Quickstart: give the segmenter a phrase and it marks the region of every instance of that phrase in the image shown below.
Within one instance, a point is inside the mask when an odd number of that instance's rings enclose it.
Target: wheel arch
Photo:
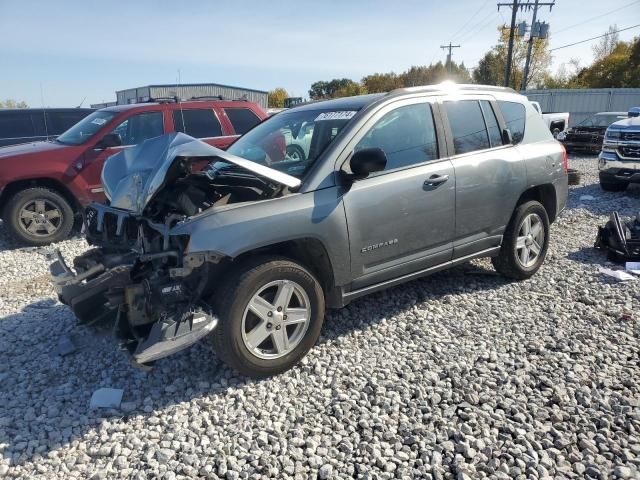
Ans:
[[[543,205],[547,213],[550,223],[554,222],[557,216],[557,199],[555,187],[551,184],[543,184],[541,185],[533,186],[523,192],[517,202],[515,207],[532,200],[537,201]]]
[[[8,200],[15,194],[20,191],[30,188],[44,187],[55,191],[63,196],[68,202],[75,214],[81,211],[81,206],[75,197],[71,192],[64,184],[57,180],[52,178],[43,177],[41,178],[21,179],[9,183],[5,186],[0,195],[0,211],[4,216],[4,209]]]
[[[249,260],[257,256],[265,256],[270,255],[284,257],[296,262],[306,268],[316,277],[322,288],[325,295],[325,301],[329,307],[340,307],[342,300],[341,292],[335,285],[334,269],[326,247],[319,239],[312,237],[304,237],[266,245],[245,251],[232,258],[228,256],[221,262],[217,271],[217,277],[224,276],[223,272]]]

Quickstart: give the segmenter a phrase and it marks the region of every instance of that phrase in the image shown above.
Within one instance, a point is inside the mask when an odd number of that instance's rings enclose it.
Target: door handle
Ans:
[[[438,186],[444,183],[449,179],[449,175],[433,175],[426,180],[425,179],[423,186],[427,187],[431,187]]]

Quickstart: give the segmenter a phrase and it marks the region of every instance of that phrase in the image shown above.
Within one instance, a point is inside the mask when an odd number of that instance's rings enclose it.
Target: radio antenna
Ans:
[[[85,96],[80,103],[76,108],[81,108],[83,104],[86,99],[86,96]]]
[[[179,106],[181,117],[183,128],[183,133],[187,134],[187,128],[185,123],[183,109],[181,103],[181,98],[179,92],[181,81],[181,73],[180,69],[177,69],[177,75],[178,73],[177,81],[176,98]]]
[[[49,141],[47,118],[45,107],[44,96],[42,82],[40,82],[41,101],[44,123],[45,130],[46,140]]]

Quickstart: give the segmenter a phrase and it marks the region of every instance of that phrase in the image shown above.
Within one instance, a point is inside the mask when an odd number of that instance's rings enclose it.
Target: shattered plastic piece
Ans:
[[[592,201],[596,198],[590,195],[583,195],[578,199],[581,201]]]
[[[58,355],[63,357],[75,352],[76,351],[76,347],[69,335],[64,335],[59,341],[57,346],[54,351]]]
[[[123,389],[101,388],[94,392],[91,398],[90,405],[90,409],[103,408],[120,408],[123,395]]]
[[[640,262],[626,262],[625,266],[625,270],[634,274],[639,275],[640,275]]]
[[[634,280],[635,278],[634,276],[624,271],[618,270],[613,270],[605,268],[600,267],[599,272],[603,274],[621,281],[625,281]]]

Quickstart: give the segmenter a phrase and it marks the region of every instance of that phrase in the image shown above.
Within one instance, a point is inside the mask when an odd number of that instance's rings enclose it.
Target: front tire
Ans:
[[[504,276],[518,280],[528,279],[538,271],[545,259],[548,247],[549,237],[549,224],[548,215],[543,205],[536,201],[529,201],[518,206],[515,211],[506,229],[499,255],[491,259],[496,270]]]
[[[58,192],[44,187],[35,187],[19,191],[8,200],[4,213],[4,217],[11,234],[21,243],[33,246],[47,245],[67,238],[72,230],[74,222],[73,209],[67,200]]]
[[[216,294],[213,301],[220,319],[219,324],[212,336],[213,345],[220,358],[243,375],[255,378],[261,378],[281,373],[289,369],[301,360],[317,341],[324,320],[325,306],[323,291],[315,277],[305,268],[293,261],[279,257],[260,257],[239,266],[225,281],[225,285]]]

